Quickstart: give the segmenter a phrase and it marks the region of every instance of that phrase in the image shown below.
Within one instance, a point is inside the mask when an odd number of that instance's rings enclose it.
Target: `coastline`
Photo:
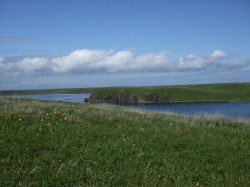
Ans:
[[[135,102],[131,101],[124,102],[120,102],[108,100],[90,100],[88,99],[84,101],[87,103],[100,103],[117,104],[124,104],[133,105],[131,104],[139,105],[156,104],[167,104],[184,103],[228,103],[245,102],[250,102],[250,100],[201,100],[183,101],[173,101],[163,102],[145,101],[139,101]]]

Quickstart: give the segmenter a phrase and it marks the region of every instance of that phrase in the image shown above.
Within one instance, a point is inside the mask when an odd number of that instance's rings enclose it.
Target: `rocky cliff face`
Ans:
[[[127,94],[126,92],[122,92],[118,94],[112,98],[114,102],[121,103],[136,103],[138,102],[138,98],[136,96]]]
[[[96,94],[91,94],[88,100],[88,101],[93,102],[105,102],[122,103],[136,103],[138,102],[138,98],[136,96],[128,94],[128,93],[121,91],[115,94],[104,98],[100,98],[95,95]]]
[[[159,95],[160,94],[146,94],[141,97],[143,98],[138,98],[138,97],[132,94],[130,94],[122,90],[120,90],[118,91],[112,95],[104,97],[100,97],[94,94],[91,94],[88,100],[90,102],[102,102],[121,103],[133,104],[140,103],[165,103],[170,102],[170,99],[168,97]]]

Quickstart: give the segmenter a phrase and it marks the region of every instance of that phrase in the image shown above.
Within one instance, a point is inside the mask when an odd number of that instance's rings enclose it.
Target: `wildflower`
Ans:
[[[47,124],[48,127],[51,127],[51,123],[49,121]]]
[[[173,123],[169,123],[170,127],[171,126],[175,125]]]
[[[19,121],[22,121],[21,117],[20,119],[19,117]]]
[[[42,129],[41,128],[38,129],[41,133]]]
[[[67,118],[67,117],[65,117],[64,119],[66,122]]]

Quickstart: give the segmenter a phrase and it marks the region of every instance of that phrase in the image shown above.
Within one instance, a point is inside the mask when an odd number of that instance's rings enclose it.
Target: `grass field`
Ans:
[[[0,186],[193,186],[236,186],[245,187],[250,186],[250,121],[234,121],[220,118],[200,117],[194,118],[175,115],[126,110],[118,107],[104,104],[91,105],[57,102],[42,101],[27,99],[0,97]]]

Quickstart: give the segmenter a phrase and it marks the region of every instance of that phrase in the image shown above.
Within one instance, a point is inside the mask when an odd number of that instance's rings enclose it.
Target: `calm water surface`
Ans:
[[[189,103],[191,102],[187,103],[180,103],[160,104],[140,105],[134,106],[130,106],[128,107],[139,109],[152,111],[167,112],[174,112],[179,114],[190,115],[221,115],[226,117],[237,118],[245,118],[250,119],[250,102],[195,102]]]
[[[185,103],[178,103],[160,104],[138,105],[131,105],[125,107],[132,108],[160,112],[174,112],[179,114],[190,115],[221,115],[226,117],[237,118],[239,117],[242,118],[250,119],[250,102],[192,102],[192,103],[189,102]],[[80,103],[83,103],[85,98],[88,98],[90,94],[82,93],[84,94],[53,94],[31,95],[24,95],[19,97],[40,99],[47,100],[60,101]]]
[[[19,97],[28,98],[40,99],[44,100],[59,101],[71,102],[78,103],[83,103],[85,98],[88,98],[90,94],[86,94],[85,93],[81,94],[49,94],[33,95],[23,95]]]

